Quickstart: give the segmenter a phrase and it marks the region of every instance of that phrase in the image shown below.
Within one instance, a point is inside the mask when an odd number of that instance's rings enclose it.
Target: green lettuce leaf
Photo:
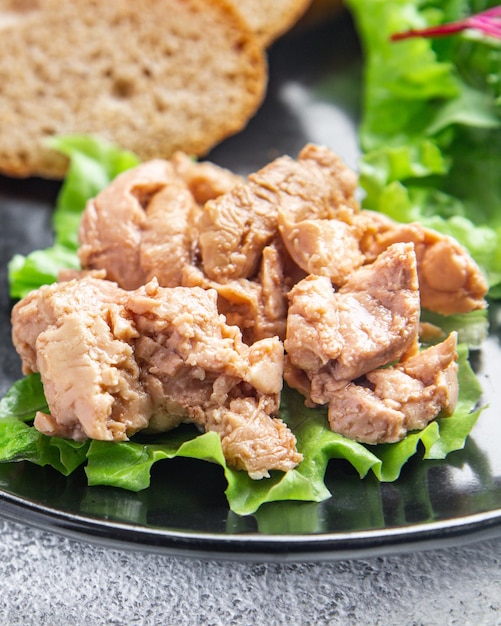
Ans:
[[[478,310],[465,314],[459,314],[446,316],[425,310],[421,311],[421,322],[425,323],[429,323],[442,329],[445,335],[447,335],[454,330],[458,333],[458,342],[468,346],[471,350],[480,348],[488,333],[489,326],[488,311],[484,310]]]
[[[6,394],[0,401],[0,419],[6,419],[15,418],[20,421],[27,422],[33,420],[37,411],[45,412],[49,411],[45,397],[43,388],[39,374],[32,374],[17,381],[13,384]]]
[[[392,34],[455,20],[495,5],[491,2],[459,0],[445,2],[434,0],[425,3],[417,0],[347,0],[361,37],[364,54],[364,94],[360,141],[364,154],[360,166],[360,182],[366,193],[363,203],[366,208],[383,212],[400,221],[407,222],[417,220],[438,231],[453,235],[467,248],[488,277],[490,288],[489,297],[496,298],[501,294],[501,148],[501,42],[484,37],[473,37],[468,33],[437,39],[414,38],[396,42],[389,40]]]
[[[78,442],[44,435],[27,423],[33,420],[37,411],[47,412],[48,408],[44,395],[42,383],[38,374],[32,374],[14,383],[4,398],[0,402],[0,462],[29,461],[41,466],[50,465],[64,475],[67,476],[85,462],[89,441]]]

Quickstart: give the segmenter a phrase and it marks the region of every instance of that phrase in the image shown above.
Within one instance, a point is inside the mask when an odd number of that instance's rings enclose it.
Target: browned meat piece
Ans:
[[[200,247],[204,271],[210,279],[220,282],[233,279],[253,277],[258,268],[262,251],[276,236],[279,206],[286,220],[294,222],[309,218],[327,219],[335,217],[339,209],[350,210],[357,206],[353,195],[356,185],[356,176],[342,164],[339,158],[326,148],[306,145],[296,161],[287,156],[280,157],[256,173],[249,175],[247,183],[236,187],[228,193],[206,203],[204,214],[200,223]]]
[[[372,264],[362,267],[351,275],[339,292],[339,296],[347,298],[348,305],[342,319],[343,335],[350,338],[349,343],[345,345],[345,353],[348,346],[350,355],[343,354],[342,363],[345,363],[346,378],[355,378],[360,374],[350,375],[351,363],[355,358],[361,358],[365,351],[366,367],[374,368],[385,362],[387,363],[415,350],[419,328],[420,307],[419,302],[419,288],[415,253],[413,244],[403,243],[395,243],[382,252]],[[359,344],[354,343],[354,335],[349,333],[355,326],[359,335]],[[374,346],[378,356],[371,357],[372,349],[368,349],[366,341]],[[367,312],[372,313],[374,322],[365,316]]]
[[[278,205],[278,228],[285,245],[293,261],[308,274],[327,275],[336,286],[341,286],[352,272],[364,263],[365,258],[360,249],[360,240],[366,229],[366,224],[358,219],[359,207],[355,197],[357,178],[354,172],[347,168],[337,156],[327,149],[309,144],[300,152],[299,161],[318,186],[313,188],[315,195],[308,199],[300,188],[291,187],[291,196],[294,192],[300,200],[295,202],[288,200]]]
[[[286,338],[284,344],[290,363],[296,367],[309,373],[315,373],[332,360],[337,359],[343,350],[344,341],[340,331],[340,324],[338,306],[338,299],[328,278],[311,275],[298,283],[291,291],[289,297],[290,302],[287,319]]]
[[[218,307],[221,313],[225,315],[228,323],[239,327],[246,343],[250,344],[264,338],[277,336],[284,340],[287,312],[287,300],[288,282],[284,276],[282,258],[279,250],[273,244],[264,248],[261,261],[261,268],[255,280],[246,279],[242,278],[221,283],[208,279],[199,268],[192,266],[186,266],[183,273],[182,285],[187,286],[196,286],[215,289],[218,294]]]
[[[192,287],[163,288],[153,281],[142,288],[127,294],[126,309],[132,317],[140,337],[136,340],[135,353],[138,361],[147,366],[143,374],[146,378],[151,374],[157,376],[161,373],[167,376],[164,385],[169,391],[165,394],[175,398],[184,405],[208,403],[215,394],[214,382],[217,377],[227,377],[227,382],[216,385],[227,390],[245,382],[252,386],[256,393],[270,396],[269,401],[275,411],[282,384],[283,350],[281,343],[275,339],[267,339],[249,346],[243,343],[238,327],[228,325],[217,309],[217,295],[216,291]],[[187,386],[186,374],[190,377],[193,389]]]
[[[141,369],[142,382],[152,398],[168,399],[184,409],[188,418],[208,430],[214,430],[221,435],[223,449],[228,462],[235,467],[246,469],[255,478],[266,476],[269,469],[289,470],[302,460],[295,447],[295,438],[289,429],[279,420],[270,416],[277,412],[282,383],[283,361],[283,346],[277,338],[265,339],[248,346],[244,345],[239,328],[227,324],[217,310],[217,293],[213,290],[180,287],[168,290],[150,284],[130,294],[126,307],[132,314],[140,336],[136,343],[135,354]],[[261,457],[254,456],[258,450]]]
[[[58,273],[57,278],[58,282],[68,282],[75,279],[80,279],[86,277],[92,277],[98,279],[106,279],[106,270],[79,270],[71,268],[61,268]]]
[[[38,413],[35,419],[35,427],[46,434],[77,439],[89,438],[120,441],[148,424],[150,412],[150,400],[139,383],[139,372],[130,342],[138,335],[133,325],[123,314],[123,292],[113,283],[89,277],[80,281],[76,280],[42,287],[14,306],[12,317],[14,345],[22,357],[24,373],[40,372],[49,409],[50,415]]]
[[[278,217],[280,233],[289,253],[296,264],[308,274],[328,276],[334,285],[341,286],[353,271],[359,268],[366,259],[360,250],[360,238],[362,233],[357,226],[337,219],[306,219],[295,223],[287,221],[280,210]]]
[[[370,389],[352,382],[333,393],[329,403],[328,417],[331,430],[349,438],[364,443],[372,444],[383,443],[394,443],[401,440],[406,434],[404,423],[404,414],[383,401]]]
[[[267,409],[263,409],[260,402],[248,397],[231,400],[228,408],[214,408],[206,411],[202,421],[205,429],[220,432],[223,451],[226,459],[230,459],[233,467],[246,470],[252,478],[257,479],[268,476],[268,469],[278,469],[285,471],[292,469],[302,460],[302,456],[296,451],[295,440],[285,423],[278,419],[270,419]]]
[[[454,412],[458,394],[456,340],[456,334],[452,333],[446,340],[392,367],[374,370],[366,375],[365,385],[351,383],[331,396],[329,403],[328,416],[331,429],[350,438],[369,444],[392,443],[401,440],[410,430],[421,430],[431,421],[440,415],[449,416]]]
[[[284,272],[286,271],[280,251],[277,246],[271,245],[263,250],[261,267],[258,279],[261,285],[262,314],[258,320],[254,333],[255,337],[253,341],[260,338],[277,336],[283,341],[285,337],[286,321],[288,304],[287,296],[290,286]]]
[[[263,248],[274,238],[276,229],[276,206],[278,199],[273,188],[264,188],[251,181],[236,187],[229,193],[206,203],[199,225],[200,229],[199,243],[204,273],[211,279],[221,282],[231,279],[246,278],[252,277],[257,270]],[[274,162],[274,167],[279,172],[281,163]]]
[[[139,166],[120,175],[94,199],[89,201],[83,214],[79,230],[79,257],[83,269],[104,269],[109,280],[115,281],[125,289],[135,289],[146,281],[146,275],[140,263],[140,249],[142,234],[146,220],[145,208],[151,197],[172,181],[172,168],[166,161],[156,160]]]
[[[175,287],[181,284],[183,268],[193,262],[195,245],[197,234],[194,226],[198,209],[190,192],[183,186],[173,181],[152,197],[146,209],[146,220],[143,227],[140,246],[140,265],[148,282],[155,277],[163,287]]]
[[[263,339],[249,346],[244,343],[239,328],[227,324],[217,309],[217,293],[213,290],[185,287],[161,288],[155,280],[135,291],[125,291],[110,281],[89,277],[42,287],[15,306],[12,319],[14,343],[22,358],[25,372],[40,371],[51,415],[37,414],[35,426],[47,434],[79,439],[86,438],[121,441],[141,429],[168,430],[183,421],[193,421],[203,428],[218,431],[229,464],[249,471],[253,478],[266,476],[270,469],[289,470],[303,458],[296,450],[295,437],[285,424],[272,416],[277,413],[283,379],[283,346],[278,338]]]
[[[367,230],[362,243],[362,249],[369,259],[373,258],[390,245],[398,241],[413,242],[415,247],[417,260],[421,299],[421,307],[445,315],[468,312],[486,307],[485,296],[488,290],[488,285],[485,277],[468,252],[454,239],[422,226],[418,223],[404,224],[397,223],[380,214],[364,211],[359,214],[359,219],[365,223]]]
[[[180,152],[176,152],[170,159],[177,175],[184,181],[195,200],[199,205],[203,206],[208,200],[213,199],[229,191],[238,184],[243,182],[243,178],[227,170],[209,162],[200,162],[194,160],[184,153]]]
[[[325,404],[334,390],[343,387],[346,383],[376,368],[401,358],[404,354],[414,349],[417,341],[419,324],[419,296],[415,258],[412,244],[394,244],[379,256],[373,264],[359,268],[338,292],[334,292],[328,277],[309,276],[291,290],[285,347],[289,362],[286,372],[286,380],[293,386],[302,380],[304,389],[304,378],[295,373],[294,369],[304,370],[311,385],[309,401],[318,404]]]
[[[330,193],[330,209],[336,212],[343,207],[349,207],[357,212],[359,204],[356,198],[356,193],[358,185],[358,176],[353,170],[346,166],[342,159],[326,147],[313,144],[307,144],[299,153],[298,158],[304,161],[310,161],[323,169],[332,180],[332,187]],[[322,219],[322,215],[318,214],[315,216]]]
[[[213,198],[233,187],[240,178],[213,164],[192,162],[185,154],[177,153],[171,161],[155,160],[143,164],[120,175],[94,199],[88,203],[81,222],[79,233],[80,245],[79,256],[83,270],[105,270],[108,279],[115,281],[124,289],[135,289],[156,277],[162,286],[176,286],[180,284],[182,268],[194,261],[198,236],[197,224],[200,205],[208,198]]]

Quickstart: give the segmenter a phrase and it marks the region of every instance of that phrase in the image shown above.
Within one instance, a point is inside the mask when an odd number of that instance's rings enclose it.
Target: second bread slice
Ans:
[[[44,146],[44,139],[52,135],[74,133],[96,134],[138,154],[144,160],[155,157],[168,157],[178,149],[201,156],[222,139],[242,129],[261,103],[266,87],[266,61],[263,50],[245,23],[226,0],[114,0],[110,2],[91,0],[15,2],[0,0],[0,35],[3,43],[0,61],[0,172],[17,176],[41,175],[55,178],[64,175],[66,160]]]

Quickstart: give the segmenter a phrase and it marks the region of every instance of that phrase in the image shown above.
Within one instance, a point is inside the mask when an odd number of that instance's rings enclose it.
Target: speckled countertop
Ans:
[[[12,626],[95,626],[100,624],[119,625],[262,625],[328,625],[435,626],[456,625],[493,626],[501,623],[501,539],[492,539],[463,546],[396,555],[319,563],[256,563],[182,558],[109,548],[67,538],[3,519],[0,523],[0,624]]]

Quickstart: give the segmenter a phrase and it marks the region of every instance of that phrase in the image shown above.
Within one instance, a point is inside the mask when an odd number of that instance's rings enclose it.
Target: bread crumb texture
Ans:
[[[261,104],[266,88],[267,73],[265,52],[249,26],[232,5],[224,0],[117,0],[108,3],[97,0],[75,0],[63,3],[58,0],[0,0],[0,34],[2,42],[0,61],[0,172],[16,176],[39,175],[58,178],[65,174],[66,159],[44,146],[48,136],[75,133],[95,134],[137,154],[143,160],[170,156],[177,150],[201,156],[226,137],[242,129]]]

